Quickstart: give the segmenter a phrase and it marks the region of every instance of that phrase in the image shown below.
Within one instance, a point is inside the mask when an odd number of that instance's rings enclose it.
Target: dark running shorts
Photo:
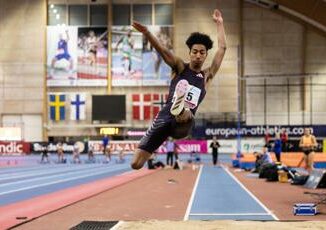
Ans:
[[[302,148],[303,153],[306,155],[309,155],[312,151],[313,153],[313,148]]]
[[[174,118],[166,117],[157,117],[153,122],[151,126],[147,131],[140,141],[138,148],[146,151],[152,153],[159,148],[164,141],[170,136],[176,139],[184,138],[184,137],[188,136],[194,124],[194,119],[192,119],[188,122],[184,123],[177,123]]]

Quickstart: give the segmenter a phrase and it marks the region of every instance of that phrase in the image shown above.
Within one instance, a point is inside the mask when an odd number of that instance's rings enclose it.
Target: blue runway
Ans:
[[[185,220],[189,219],[194,220],[220,220],[224,219],[231,220],[276,220],[277,218],[252,195],[239,183],[225,167],[216,167],[205,165],[200,170],[197,181],[197,187],[188,208],[187,212],[185,216]]]
[[[115,176],[126,172],[130,171],[130,166],[128,162],[121,164],[110,163],[108,164],[49,164],[34,166],[28,166],[12,168],[0,168],[0,206],[9,204],[28,199],[53,192],[102,179]]]

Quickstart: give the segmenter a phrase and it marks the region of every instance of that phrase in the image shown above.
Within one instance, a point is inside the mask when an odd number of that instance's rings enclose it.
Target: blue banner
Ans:
[[[260,126],[241,126],[239,131],[241,137],[261,137],[265,136],[267,130],[270,136],[274,137],[275,133],[281,131],[285,129],[289,137],[289,138],[302,136],[305,128],[311,128],[312,134],[318,137],[326,137],[326,125],[301,126],[276,126],[278,125]],[[205,127],[202,126],[194,128],[193,132],[193,136],[197,138],[205,138],[209,137],[216,136],[220,138],[234,138],[237,136],[238,130],[236,126],[227,127],[219,126],[207,126]]]

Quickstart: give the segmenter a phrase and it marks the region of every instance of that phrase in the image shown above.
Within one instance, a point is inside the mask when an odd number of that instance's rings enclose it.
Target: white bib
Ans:
[[[198,105],[199,98],[201,93],[201,89],[200,89],[195,86],[189,84],[187,90],[185,100],[185,107],[188,108],[193,109],[197,107]],[[175,91],[173,96],[172,103],[175,100],[176,96],[176,92]]]

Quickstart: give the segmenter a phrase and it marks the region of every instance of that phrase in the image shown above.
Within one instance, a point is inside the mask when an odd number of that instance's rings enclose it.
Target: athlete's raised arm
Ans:
[[[173,69],[178,71],[181,68],[179,68],[183,63],[184,62],[180,59],[182,58],[177,57],[168,49],[161,44],[160,43],[156,37],[150,32],[146,26],[134,20],[132,26],[137,30],[143,34],[148,39],[151,44],[157,51],[162,57],[167,64]]]
[[[65,31],[66,35],[66,41],[67,43],[70,39],[69,35],[69,31],[67,30]]]
[[[218,47],[217,52],[216,52],[210,67],[204,70],[205,73],[207,77],[207,81],[211,81],[213,79],[220,67],[225,54],[226,48],[226,39],[222,16],[221,12],[217,9],[215,9],[213,14],[212,17],[215,23],[216,23],[218,38]]]

